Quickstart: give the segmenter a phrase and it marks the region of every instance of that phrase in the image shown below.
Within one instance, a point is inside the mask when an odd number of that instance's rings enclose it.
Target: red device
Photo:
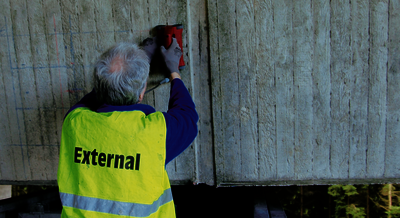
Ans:
[[[179,61],[179,70],[185,69],[185,65],[183,57],[183,50],[182,39],[183,25],[181,24],[176,24],[174,25],[160,25],[156,27],[157,32],[157,36],[160,41],[160,44],[164,46],[167,50],[169,48],[172,43],[172,38],[176,38],[177,42],[181,49],[182,53],[182,55]]]

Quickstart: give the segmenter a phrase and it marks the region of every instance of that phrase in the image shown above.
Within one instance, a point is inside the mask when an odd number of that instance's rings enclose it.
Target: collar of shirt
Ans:
[[[118,111],[120,112],[123,111],[141,111],[147,115],[148,115],[157,111],[152,107],[153,106],[143,104],[125,105],[117,106],[105,104],[102,104],[96,111],[96,112],[103,113]]]

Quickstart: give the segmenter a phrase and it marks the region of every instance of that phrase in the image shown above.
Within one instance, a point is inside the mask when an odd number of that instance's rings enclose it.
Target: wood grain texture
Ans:
[[[328,0],[318,0],[316,1],[312,1],[313,15],[314,41],[313,48],[314,52],[312,77],[313,85],[313,134],[313,177],[320,179],[331,178],[330,165],[330,153],[331,141],[332,141],[330,128],[331,122],[331,109],[330,105],[331,93],[331,86],[330,65],[331,61],[330,30],[330,5]]]
[[[183,24],[184,28],[182,35],[184,57],[186,66],[188,61],[187,52],[187,21],[186,23],[187,15],[187,3],[182,1],[165,1],[160,3],[159,7],[164,9],[159,11],[160,14],[159,19],[159,24],[168,25]],[[167,166],[167,170],[170,176],[171,180],[178,180],[185,181],[194,180],[195,172],[195,159],[195,151],[193,143],[189,148],[182,153],[179,157],[170,162]],[[155,91],[155,105],[157,110],[164,111],[168,111],[168,103],[170,88],[170,84],[162,86]],[[192,91],[190,73],[188,67],[180,71],[181,76],[183,81],[191,94],[193,93]],[[163,71],[166,69],[162,69]]]
[[[258,180],[276,179],[277,175],[277,169],[276,122],[276,96],[274,50],[275,42],[274,25],[273,1],[255,1],[254,5],[255,21],[255,61],[257,94],[258,142]]]
[[[11,30],[10,26],[11,22],[9,1],[2,1],[0,4],[0,14],[3,15],[0,19],[0,44],[4,46],[0,46],[0,71],[9,73],[1,73],[0,82],[0,101],[3,102],[0,107],[0,136],[2,140],[0,142],[0,177],[9,180],[13,179],[17,177],[17,172],[22,168],[15,165],[16,156],[14,154],[14,149],[8,146],[6,146],[14,143],[19,144],[15,136],[12,135],[18,135],[18,126],[19,122],[17,118],[15,96],[14,98],[15,92],[13,88],[13,74],[12,65],[15,59],[11,59],[11,49],[10,40]]]
[[[53,102],[51,107],[55,111],[54,120],[48,120],[49,125],[54,126],[55,134],[51,135],[52,139],[49,147],[45,147],[50,151],[49,155],[53,162],[48,164],[49,172],[48,180],[52,180],[56,179],[58,165],[53,163],[58,163],[59,145],[61,137],[61,130],[64,116],[68,108],[64,105],[70,100],[66,99],[69,95],[66,95],[67,85],[66,68],[61,65],[65,62],[65,53],[63,35],[59,33],[62,32],[62,24],[59,16],[55,16],[61,13],[60,4],[56,1],[46,0],[42,3],[43,5],[45,28],[44,34],[47,34],[47,56],[49,68],[50,79],[49,83],[52,90],[50,98]]]
[[[352,70],[352,77],[350,82],[351,86],[350,107],[350,130],[349,173],[349,178],[364,178],[366,175],[367,141],[368,137],[367,133],[368,121],[368,94],[368,88],[369,70],[368,66],[369,48],[369,38],[368,34],[369,22],[369,4],[365,1],[351,1],[351,24],[352,32],[351,30]]]
[[[75,80],[77,72],[77,65],[74,65],[75,59],[75,53],[73,41],[74,36],[73,32],[78,32],[78,28],[76,27],[77,21],[77,13],[75,5],[75,1],[60,1],[61,11],[60,15],[62,23],[61,25],[62,29],[60,32],[64,33],[63,41],[65,53],[65,66],[67,70],[66,75],[66,82],[65,86],[67,92],[65,93],[68,97],[67,98],[66,107],[69,108],[79,101],[79,94],[76,88],[76,84]]]
[[[185,69],[179,71],[181,75],[183,81],[192,97],[195,98],[195,91],[193,86],[192,73],[191,60],[188,56],[190,47],[188,37],[189,37],[188,33],[190,26],[188,21],[189,17],[188,12],[190,10],[189,5],[189,1],[173,1],[173,3],[169,1],[168,4],[170,8],[169,11],[169,17],[168,24],[182,24],[184,27],[182,37],[183,57],[185,61]],[[196,177],[196,151],[197,141],[194,141],[189,148],[184,151],[180,156],[176,158],[177,174],[177,179],[183,181],[185,180],[193,182]],[[167,94],[168,98],[170,96]]]
[[[164,86],[161,86],[155,90],[154,91],[155,106],[156,110],[165,111],[169,110],[168,109],[168,100],[169,96],[168,94],[170,90],[170,84],[168,84]],[[171,18],[169,17],[171,8],[170,7],[170,2],[168,0],[159,2],[158,7],[164,9],[159,11],[158,10],[159,15],[158,18],[158,22],[161,22],[160,25],[171,25],[175,24],[173,20],[170,19],[174,19],[176,18]],[[174,176],[178,176],[177,173],[177,159],[174,159],[168,164],[166,168],[168,172],[168,175],[172,178],[174,178]]]
[[[97,32],[97,40],[98,48],[101,52],[101,53],[105,51],[112,46],[115,42],[115,37],[113,13],[112,2],[110,1],[103,0],[99,1],[94,1],[95,9],[96,28]]]
[[[22,116],[18,116],[19,121],[21,122],[18,126],[20,130],[20,143],[16,144],[21,148],[21,152],[23,164],[23,174],[26,179],[31,180],[33,175],[31,167],[31,160],[30,158],[32,153],[36,153],[37,148],[34,146],[41,144],[40,124],[37,97],[36,84],[31,81],[35,81],[35,75],[33,70],[34,66],[32,62],[31,45],[30,41],[29,28],[26,2],[22,0],[9,2],[11,6],[12,28],[12,37],[15,51],[16,65],[16,73],[17,77],[14,81],[19,84],[18,87],[21,95],[15,97],[21,99],[21,106]]]
[[[370,177],[380,177],[384,175],[385,151],[386,112],[387,86],[387,73],[388,51],[387,45],[388,41],[388,1],[381,1],[377,0],[370,3],[370,25],[371,29],[370,52],[370,65],[369,77],[370,81],[369,90],[369,104],[368,123],[369,121],[368,135],[367,172]]]
[[[188,25],[188,44],[192,45],[188,47],[189,57],[188,63],[191,74],[191,81],[193,88],[193,94],[192,96],[196,105],[196,109],[199,115],[198,130],[199,128],[198,135],[195,142],[196,162],[196,183],[205,183],[210,185],[214,185],[214,163],[212,129],[211,105],[209,65],[208,26],[206,10],[207,6],[205,1],[197,0],[193,0],[188,3]]]
[[[235,108],[240,110],[240,147],[241,173],[243,181],[253,181],[258,179],[258,137],[257,112],[258,108],[257,103],[257,88],[256,83],[257,75],[254,66],[256,64],[255,57],[255,36],[254,32],[255,28],[254,15],[255,17],[254,9],[255,11],[254,4],[250,1],[236,1],[237,25],[237,43],[238,65],[237,71],[238,73],[238,82],[239,108]]]
[[[132,36],[130,36],[131,40],[138,43],[143,41],[146,38],[150,36],[150,29],[158,24],[159,15],[158,12],[158,5],[158,1],[146,1],[140,0],[142,1],[135,1],[135,4],[131,4],[130,13],[131,18],[131,22]],[[150,70],[150,76],[148,82],[148,88],[154,87],[153,83],[156,83],[160,81],[160,78],[158,76],[154,76],[155,71],[153,63]],[[155,107],[155,101],[154,96],[155,92],[148,92],[144,98],[143,103]],[[149,7],[149,5],[153,5],[155,7]]]
[[[332,90],[331,101],[331,135],[332,139],[330,163],[332,178],[347,178],[349,174],[349,112],[350,110],[349,105],[351,88],[350,79],[352,74],[351,67],[351,43],[350,38],[351,34],[350,11],[350,2],[345,0],[333,1],[331,3],[331,83]]]
[[[312,177],[313,157],[312,140],[313,136],[312,125],[313,121],[312,92],[313,85],[312,80],[313,35],[312,8],[311,1],[307,0],[302,1],[293,1],[293,43],[294,63],[293,67],[294,77],[295,121],[294,135],[295,141],[294,162],[295,178],[300,180]]]
[[[235,1],[218,1],[217,7],[218,15],[218,21],[219,25],[218,29],[219,43],[218,45],[219,49],[220,82],[217,86],[221,86],[221,101],[223,102],[221,110],[222,120],[222,125],[224,129],[223,139],[223,144],[219,145],[216,145],[216,149],[221,149],[224,151],[220,153],[224,155],[223,163],[219,161],[217,163],[217,167],[223,167],[223,174],[221,175],[223,180],[236,180],[241,178],[241,171],[240,128],[240,106],[238,75],[238,67],[237,62],[231,62],[231,60],[238,60],[237,36],[236,15],[237,10]]]
[[[121,42],[125,41],[126,42],[130,41],[130,35],[132,34],[131,11],[131,1],[115,0],[112,3],[112,8],[113,12],[112,13],[113,17],[114,25],[113,24],[115,35],[114,33],[115,41],[116,42]]]
[[[388,48],[388,65],[387,84],[388,88],[387,93],[387,113],[386,120],[387,118],[386,131],[386,143],[385,147],[386,151],[385,156],[385,171],[384,173],[385,177],[396,178],[400,177],[400,165],[399,161],[400,151],[399,147],[400,137],[400,85],[400,28],[398,24],[400,23],[400,1],[389,1],[389,17]]]
[[[59,145],[61,136],[61,130],[64,116],[69,108],[69,105],[68,84],[67,68],[65,65],[65,54],[66,52],[64,40],[65,35],[63,34],[61,17],[59,16],[61,13],[61,9],[60,5],[57,1],[45,0],[43,3],[43,7],[46,25],[47,43],[48,58],[50,69],[51,84],[53,96],[52,95],[54,105],[52,106],[56,108],[56,121],[51,121],[56,123],[57,134],[53,137],[57,139],[54,145]]]
[[[368,162],[380,164],[384,159],[380,152],[386,150],[382,146],[374,150],[380,157],[372,155],[369,143],[370,131],[377,126],[370,123],[371,109],[378,106],[371,104],[370,89],[384,90],[371,84],[371,67],[385,66],[385,55],[373,54],[380,59],[372,64],[370,47],[374,32],[380,32],[380,26],[371,26],[372,18],[370,4],[364,1],[320,1],[281,1],[277,2],[255,1],[254,4],[241,2],[213,1],[209,3],[210,41],[210,60],[212,76],[213,104],[216,156],[216,172],[218,184],[244,184],[253,184],[271,181],[282,182],[287,178],[292,181],[305,181],[309,179],[367,179],[372,175],[368,173]],[[240,117],[235,110],[225,109],[236,101],[230,94],[235,93],[236,81],[235,75],[227,80],[224,72],[235,72],[236,66],[240,73],[238,78],[239,96],[250,96],[246,90],[247,80],[241,77],[241,72],[247,73],[248,56],[251,52],[255,53],[257,78],[257,128],[259,139],[255,142],[257,146],[255,156],[252,149],[243,149],[248,141],[249,129],[243,122],[242,104],[246,102],[239,98]],[[250,31],[255,28],[255,39],[245,36],[244,30]],[[269,62],[269,44],[272,40],[273,60]],[[232,145],[232,137],[240,133],[240,141]],[[230,120],[228,124],[223,118],[230,113],[232,118],[241,121]],[[235,11],[219,11],[221,7],[234,7]],[[224,89],[224,83],[231,83],[228,95]],[[246,20],[254,13],[254,25]],[[274,164],[265,170],[266,160]],[[230,51],[229,59],[224,58],[224,51]],[[276,143],[276,147],[272,146],[265,149],[268,138],[268,144]],[[253,171],[254,159],[257,159],[257,170]],[[226,38],[229,38],[230,47],[226,48]],[[255,174],[258,180],[247,179]],[[380,15],[391,14],[381,10]],[[384,24],[385,16],[378,24]],[[248,48],[254,43],[255,50]],[[232,24],[235,15],[236,26]],[[269,70],[260,69],[260,65]],[[380,173],[384,170],[374,169]],[[231,127],[234,122],[237,128]],[[270,31],[274,37],[269,37]],[[251,103],[251,97],[246,100]]]
[[[183,80],[192,94],[199,93],[199,104],[201,104],[204,135],[204,143],[199,142],[197,146],[204,144],[204,149],[192,146],[173,162],[170,177],[172,181],[180,184],[192,181],[214,183],[212,147],[211,128],[209,91],[207,78],[194,86],[193,71],[208,71],[208,38],[205,3],[199,1],[190,9],[188,2],[171,0],[167,1],[145,0],[137,2],[121,1],[77,1],[73,0],[63,1],[38,0],[29,2],[25,0],[1,2],[1,12],[3,16],[0,25],[0,40],[5,45],[1,49],[1,75],[0,89],[5,91],[0,96],[5,103],[0,107],[2,136],[4,136],[1,142],[0,180],[5,181],[19,180],[24,181],[31,180],[35,182],[55,181],[57,172],[58,148],[63,118],[67,110],[93,88],[92,74],[94,62],[98,56],[117,41],[132,41],[139,44],[142,40],[152,35],[150,29],[157,25],[182,23],[184,27],[183,39],[185,60],[187,64],[196,61],[195,65],[181,72]],[[168,83],[146,97],[147,101],[158,110],[167,111],[170,87]],[[204,40],[200,46],[206,54],[199,53],[189,60],[188,51],[191,47],[188,38],[188,26],[191,22],[198,30],[190,41],[198,42],[200,37]],[[202,12],[193,10],[202,4]],[[197,163],[208,168],[196,169]],[[187,14],[192,9],[194,17]],[[197,161],[197,156],[205,160]],[[187,19],[196,19],[188,23]]]
[[[274,19],[275,41],[275,64],[276,86],[276,94],[277,98],[276,109],[276,123],[277,157],[277,179],[286,179],[294,177],[294,147],[295,143],[294,136],[294,126],[295,122],[294,113],[294,104],[293,57],[293,33],[292,29],[293,3],[291,0],[287,0],[283,1],[274,1]]]
[[[399,160],[400,108],[399,102],[400,42],[400,1],[376,0],[367,1],[357,0],[315,0],[283,1],[261,0],[248,1],[240,0],[188,0],[92,1],[17,0],[0,2],[0,9],[0,52],[0,101],[6,102],[0,106],[0,184],[14,183],[55,184],[61,127],[65,112],[93,88],[92,73],[93,65],[97,57],[116,42],[131,41],[138,44],[151,35],[151,29],[157,25],[184,24],[183,47],[186,69],[181,71],[182,78],[193,98],[199,114],[199,134],[193,144],[166,167],[172,184],[205,183],[218,186],[251,184],[262,185],[357,183],[396,182],[400,174]],[[167,111],[170,88],[169,83],[146,95],[144,103],[154,106],[158,111]],[[162,66],[156,60],[152,65],[148,85],[152,87],[165,77]]]
[[[224,134],[222,120],[222,90],[220,85],[221,81],[220,75],[219,73],[220,69],[219,58],[219,29],[218,0],[211,0],[207,2],[208,15],[209,31],[209,43],[210,55],[209,62],[210,66],[211,82],[211,94],[212,106],[213,128],[214,135],[213,140],[215,156],[215,165],[216,183],[219,184],[223,179],[224,165],[224,151],[222,147]]]
[[[81,56],[82,61],[82,65],[80,70],[83,74],[83,78],[84,82],[83,84],[82,91],[86,94],[92,91],[94,86],[93,81],[93,67],[97,58],[100,56],[101,51],[97,50],[96,28],[95,11],[94,2],[90,0],[85,0],[83,1],[78,1],[76,6],[79,14],[79,32],[82,34],[79,34],[79,43],[81,48],[80,53],[75,55]]]
[[[28,22],[31,48],[32,62],[34,67],[33,71],[34,75],[31,79],[30,83],[34,82],[36,91],[36,98],[37,104],[39,116],[38,117],[38,123],[34,124],[39,131],[35,133],[40,137],[40,142],[32,146],[28,156],[32,159],[32,180],[47,180],[56,178],[52,164],[57,160],[55,157],[59,154],[53,147],[37,146],[38,145],[54,145],[57,141],[55,137],[56,133],[56,123],[52,122],[55,118],[56,115],[53,107],[53,103],[50,73],[49,68],[45,68],[48,64],[48,55],[47,46],[42,46],[47,44],[47,36],[44,23],[44,18],[43,13],[38,13],[38,11],[43,11],[41,1],[31,1],[31,4],[27,9]]]

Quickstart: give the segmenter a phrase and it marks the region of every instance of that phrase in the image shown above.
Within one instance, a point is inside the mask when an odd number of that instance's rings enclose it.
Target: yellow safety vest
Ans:
[[[166,149],[166,129],[165,118],[161,112],[153,113],[147,116],[140,111],[98,113],[85,108],[77,108],[68,114],[63,122],[58,172],[58,181],[60,196],[63,206],[62,217],[175,217],[175,210],[168,176],[165,169]]]

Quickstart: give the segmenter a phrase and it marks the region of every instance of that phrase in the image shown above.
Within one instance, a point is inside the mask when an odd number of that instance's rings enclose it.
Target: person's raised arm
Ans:
[[[166,164],[183,152],[193,141],[197,135],[197,123],[199,118],[195,108],[195,105],[188,91],[183,82],[179,73],[179,60],[182,54],[182,52],[175,38],[173,38],[173,41],[168,50],[161,46],[161,52],[168,70],[170,73],[171,87],[168,111],[163,113],[166,120],[167,129],[166,150]]]

